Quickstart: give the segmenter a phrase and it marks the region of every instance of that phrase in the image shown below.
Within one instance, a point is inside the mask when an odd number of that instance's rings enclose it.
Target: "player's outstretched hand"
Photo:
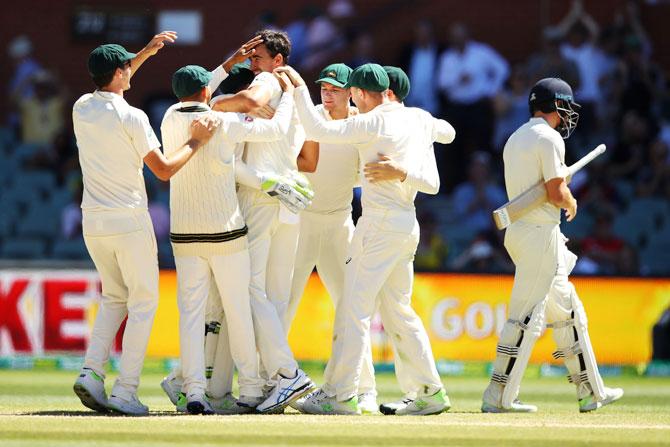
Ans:
[[[290,66],[286,65],[286,66],[277,67],[274,71],[276,73],[285,73],[288,77],[293,85],[293,86],[298,87],[305,85],[305,82],[298,72],[294,68]]]
[[[244,62],[244,61],[252,56],[256,51],[255,47],[264,42],[260,35],[254,37],[245,43],[234,53],[227,59],[222,63],[224,69],[228,72],[232,69],[233,65]]]
[[[208,142],[220,124],[220,120],[211,115],[207,115],[191,122],[190,129],[191,141],[192,139],[197,147],[201,146]]]
[[[367,163],[364,167],[364,174],[367,180],[372,183],[378,183],[376,182],[398,180],[402,182],[406,179],[407,171],[399,164],[396,161],[385,155],[380,153],[378,161]]]
[[[172,43],[177,39],[177,33],[173,31],[164,31],[156,35],[155,35],[142,51],[146,52],[147,56],[151,56],[155,55],[158,51],[164,47],[166,41]]]
[[[292,82],[289,78],[287,74],[283,72],[279,72],[275,71],[273,74],[278,80],[283,91],[291,96],[293,93],[295,88]]]

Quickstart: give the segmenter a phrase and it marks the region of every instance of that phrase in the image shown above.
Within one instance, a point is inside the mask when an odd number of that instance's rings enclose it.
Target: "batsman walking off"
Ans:
[[[576,386],[580,412],[593,411],[622,397],[623,389],[605,387],[601,378],[588,334],[586,314],[574,287],[568,278],[578,258],[564,245],[567,239],[559,229],[561,209],[565,209],[568,223],[576,217],[577,203],[566,184],[567,168],[564,161],[565,151],[564,139],[568,138],[577,125],[579,105],[575,103],[571,87],[561,79],[547,78],[539,81],[530,91],[529,107],[532,118],[511,135],[503,150],[505,181],[508,197],[512,199],[541,180],[545,182],[549,201],[531,211],[509,226],[505,235],[505,246],[516,267],[508,318],[500,335],[491,381],[483,396],[482,412],[536,412],[537,406],[521,403],[517,398],[521,381],[533,347],[544,328],[545,320],[551,322],[546,326],[553,329],[553,336],[558,348],[553,354],[554,358],[563,358],[569,374],[567,379]]]

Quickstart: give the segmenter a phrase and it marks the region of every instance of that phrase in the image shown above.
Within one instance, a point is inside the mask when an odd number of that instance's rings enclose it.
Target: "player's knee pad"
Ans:
[[[551,323],[546,326],[554,330],[554,338],[557,344],[557,350],[552,354],[555,359],[563,359],[568,373],[568,381],[576,385],[579,399],[584,397],[592,392],[598,399],[604,398],[604,385],[598,370],[595,357],[588,333],[587,324],[587,318],[583,306],[573,286],[570,282],[569,290],[572,309],[568,319]]]
[[[515,367],[518,357],[526,355],[526,351],[530,352],[535,342],[539,336],[539,329],[534,327],[531,313],[521,320],[508,319],[503,327],[496,350],[497,355],[493,373],[492,380],[502,385],[506,384]]]
[[[211,379],[219,334],[221,329],[221,323],[218,321],[208,321],[205,325],[205,343],[204,347],[205,353],[205,373],[207,379]]]

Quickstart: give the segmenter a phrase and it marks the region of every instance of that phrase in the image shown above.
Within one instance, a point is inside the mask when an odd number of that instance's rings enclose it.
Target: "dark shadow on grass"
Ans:
[[[192,416],[172,411],[159,411],[151,412],[145,416],[134,416],[126,415],[114,412],[104,413],[82,410],[71,411],[63,410],[46,410],[44,411],[40,411],[9,414],[15,416],[60,416],[83,417],[130,417],[134,418],[141,417],[170,416]]]

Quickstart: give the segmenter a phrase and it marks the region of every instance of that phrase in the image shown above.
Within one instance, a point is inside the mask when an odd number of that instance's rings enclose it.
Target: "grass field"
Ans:
[[[606,379],[608,386],[622,386],[627,393],[621,401],[590,414],[578,414],[573,387],[561,378],[526,379],[523,385],[521,398],[540,407],[539,413],[532,415],[484,415],[479,412],[481,394],[487,383],[484,378],[443,378],[453,405],[450,412],[438,416],[405,418],[379,415],[359,417],[311,416],[291,412],[284,415],[206,416],[177,415],[158,386],[162,375],[152,373],[143,375],[139,398],[153,410],[149,417],[98,416],[82,407],[70,388],[77,373],[71,372],[0,370],[0,446],[125,446],[174,445],[203,447],[213,445],[270,446],[361,446],[365,445],[404,446],[565,446],[577,445],[606,446],[670,445],[670,379],[620,377]],[[393,374],[380,374],[377,378],[381,401],[399,398]],[[111,376],[107,380],[108,390],[112,382]],[[319,381],[320,375],[312,374]]]

